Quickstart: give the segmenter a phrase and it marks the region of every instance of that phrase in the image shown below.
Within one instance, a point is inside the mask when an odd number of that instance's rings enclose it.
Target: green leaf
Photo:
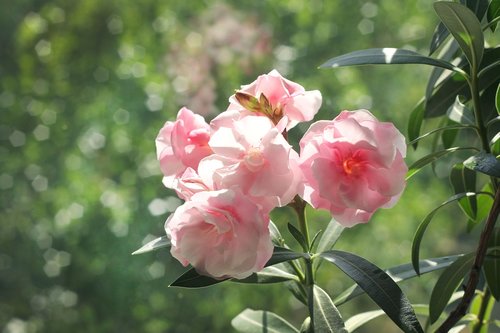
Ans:
[[[469,87],[464,76],[458,73],[453,73],[453,74],[444,79],[439,85],[432,96],[426,99],[425,110],[425,118],[437,117],[444,114],[454,102],[457,95],[462,95],[465,99],[461,101],[465,103],[470,100],[471,96]],[[500,72],[497,67],[497,63],[500,56],[500,48],[486,48],[481,66],[480,65],[481,70],[478,75],[479,79],[479,90],[482,91],[488,88],[493,84],[497,85],[500,77]],[[468,66],[464,66],[464,70],[469,70]]]
[[[440,22],[436,27],[432,37],[431,39],[431,43],[429,49],[429,56],[433,54],[446,39],[449,35],[449,31],[448,30],[442,22]]]
[[[462,255],[453,255],[449,256],[421,260],[419,264],[420,268],[420,275],[442,269],[452,264],[455,260]],[[396,283],[398,283],[417,276],[412,264],[410,263],[400,265],[384,270]],[[364,293],[364,291],[357,285],[353,285],[340,294],[334,301],[337,306],[341,305],[350,300]]]
[[[451,296],[455,291],[464,277],[469,271],[472,266],[472,264],[476,253],[469,253],[457,259],[454,263],[444,270],[435,285],[432,292],[429,305],[429,318],[431,323],[434,323],[439,317],[448,303]]]
[[[450,127],[453,126],[454,122],[453,121],[448,119],[447,124],[448,125],[444,127],[446,128],[447,127],[450,128],[450,129],[442,131],[441,135],[441,139],[443,146],[443,148],[447,149],[452,147],[459,132],[459,128],[452,129]]]
[[[232,279],[231,281],[239,283],[249,283],[262,284],[275,283],[293,280],[299,282],[299,278],[295,275],[288,272],[281,266],[284,264],[276,264],[278,265],[266,267],[260,271],[255,273],[244,279]]]
[[[481,152],[469,158],[463,162],[464,166],[472,170],[483,173],[490,176],[496,177],[500,177],[500,161],[493,155],[485,152]]]
[[[441,60],[428,57],[425,56],[413,51],[403,49],[389,48],[374,48],[372,49],[368,49],[356,51],[333,58],[321,65],[320,68],[334,68],[338,67],[375,64],[422,64],[445,68],[453,71],[462,72],[461,69],[448,62]]]
[[[488,329],[489,323],[491,316],[492,311],[495,304],[495,300],[489,297],[488,302],[483,309],[484,293],[478,293],[474,298],[471,303],[471,308],[470,306],[469,314],[475,316],[474,320],[469,325],[471,332],[475,332],[474,327],[478,320],[477,320],[482,308],[484,312],[483,315],[483,325],[481,325],[481,329],[476,333],[488,333]]]
[[[417,149],[418,143],[417,138],[419,137],[421,128],[423,122],[425,110],[424,105],[425,107],[425,100],[422,99],[413,110],[410,115],[408,123],[408,138],[410,142],[414,142],[412,145],[414,149]]]
[[[372,320],[377,318],[385,314],[383,310],[374,310],[355,315],[347,320],[345,323],[346,329],[347,327],[348,332],[353,332],[360,327],[365,324]]]
[[[447,114],[448,118],[453,121],[460,124],[475,125],[475,118],[473,112],[464,104],[459,100],[463,96],[457,95],[455,101],[452,106],[448,109]]]
[[[343,226],[332,218],[329,223],[327,227],[320,240],[316,253],[321,253],[328,250],[332,249],[342,233],[345,227]],[[313,264],[315,271],[319,268],[323,260],[315,260]]]
[[[223,279],[216,279],[207,276],[201,275],[193,268],[184,273],[173,282],[169,285],[172,287],[196,288],[200,288],[209,286],[228,280],[227,278]],[[274,247],[273,255],[266,264],[266,267],[274,265],[279,263],[288,261],[296,259],[303,257],[308,257],[308,255],[301,253],[297,253],[285,248],[278,247]]]
[[[492,253],[498,257],[491,258],[486,258],[483,268],[488,286],[494,298],[498,301],[500,301],[500,257],[497,255],[500,255],[500,250],[495,249],[491,251],[491,255]],[[491,238],[489,242],[489,247],[496,247],[500,246],[500,228],[495,228]]]
[[[409,168],[406,178],[406,180],[410,179],[414,175],[420,171],[423,167],[431,163],[432,163],[446,155],[460,150],[475,149],[474,147],[454,147],[446,149],[437,151],[427,155],[413,163]]]
[[[443,127],[439,127],[432,130],[416,138],[408,143],[408,145],[412,145],[417,142],[431,135],[439,132],[452,131],[463,129],[475,129],[475,126],[468,125],[464,125],[455,124],[451,125],[448,125]],[[449,120],[447,123],[450,124]]]
[[[335,244],[339,238],[345,228],[344,226],[343,226],[332,218],[329,223],[320,240],[318,245],[317,252],[320,253],[332,249]]]
[[[484,51],[484,38],[479,20],[478,19],[475,14],[466,7],[460,4],[452,2],[434,2],[434,7],[440,19],[457,41],[472,67],[476,70],[481,62]]]
[[[284,283],[287,289],[293,294],[296,299],[306,306],[308,305],[307,300],[307,296],[303,288],[302,289],[302,285],[294,281],[288,281]]]
[[[132,255],[135,255],[149,252],[157,250],[161,248],[169,247],[171,245],[170,241],[166,235],[161,237],[160,237],[153,240],[144,245],[140,248],[132,253]]]
[[[474,193],[467,192],[469,193],[460,193],[453,196],[441,204],[429,213],[419,225],[413,239],[412,248],[412,260],[413,268],[415,269],[416,273],[420,275],[420,266],[419,255],[420,245],[424,234],[429,224],[432,220],[433,216],[436,214],[439,209],[446,205],[450,203],[461,199],[468,196],[474,196],[478,194]]]
[[[297,329],[280,316],[268,311],[246,309],[231,320],[231,325],[238,331],[244,333],[299,333],[298,329]]]
[[[347,333],[347,330],[345,329],[344,322],[338,310],[327,293],[322,289],[315,284],[313,287],[313,322],[314,330],[317,332],[332,332]]]
[[[495,106],[498,114],[500,115],[500,83],[497,88],[495,100]]]
[[[311,241],[310,250],[312,253],[316,252],[316,246],[318,241],[320,237],[318,237],[322,234],[322,230],[319,230],[313,237]]]
[[[488,7],[488,0],[465,0],[465,4],[475,15],[478,19],[480,21],[481,21],[487,11]],[[463,0],[460,1],[463,3]]]
[[[266,263],[266,267],[274,265],[278,263],[294,260],[300,258],[308,258],[309,256],[308,254],[300,253],[295,252],[289,249],[275,246],[274,249],[273,254],[269,261]]]
[[[224,281],[229,280],[227,278],[218,280],[208,276],[200,275],[193,267],[180,276],[173,282],[168,286],[171,287],[196,288],[201,288],[209,286],[220,283]]]
[[[310,317],[307,317],[303,322],[300,329],[300,333],[310,333],[310,324],[311,322]]]
[[[287,224],[288,229],[291,234],[299,244],[305,250],[303,251],[308,251],[308,246],[303,234],[292,224],[290,223]]]
[[[470,192],[476,192],[476,173],[467,168],[464,167],[463,164],[455,164],[450,173],[450,182],[454,190],[455,194]],[[460,206],[464,212],[471,220],[475,221],[477,217],[477,196],[466,196],[458,201]]]
[[[487,193],[491,193],[491,195],[484,195],[478,196],[477,201],[477,214],[476,221],[480,222],[487,218],[493,204],[493,189],[491,183],[486,183],[481,190],[481,192]]]
[[[489,6],[487,13],[487,21],[490,23],[495,19],[500,16],[500,0],[492,0]],[[492,25],[491,29],[494,33],[496,26],[496,25]]]
[[[279,230],[275,224],[273,223],[275,222],[270,221],[269,226],[271,237],[273,244],[277,246],[283,246],[284,242],[284,240]]]
[[[444,74],[445,69],[438,67],[434,67],[429,78],[426,88],[425,99],[428,100],[432,94],[436,86],[440,84],[445,78],[450,76],[453,73],[447,72]],[[450,39],[443,48],[439,54],[437,58],[442,60],[449,61],[455,57],[459,48],[458,44],[455,39]],[[445,26],[441,22],[437,27],[442,27],[446,33],[447,36],[449,33]],[[460,67],[460,63],[458,66]]]
[[[335,250],[331,250],[320,254],[321,257],[334,264],[358,284],[368,295],[388,316],[393,322],[405,332],[424,332],[418,321],[411,305],[406,297],[396,283],[386,273],[376,266],[365,259],[351,253]]]

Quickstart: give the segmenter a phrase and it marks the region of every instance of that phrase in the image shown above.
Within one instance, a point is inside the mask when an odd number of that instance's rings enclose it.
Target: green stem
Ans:
[[[481,234],[473,265],[470,271],[468,280],[464,292],[463,296],[459,303],[437,330],[436,332],[443,333],[447,332],[465,315],[475,293],[476,288],[479,281],[482,266],[487,252],[488,242],[493,232],[495,224],[500,213],[500,189],[497,188],[494,201],[484,228]]]
[[[289,262],[292,267],[297,274],[301,283],[304,283],[306,281],[305,278],[304,274],[300,268],[295,261],[294,262],[293,260]]]
[[[484,319],[490,300],[491,296],[491,293],[488,287],[486,285],[484,293],[481,299],[481,305],[480,310],[478,314],[478,320],[476,324],[474,325],[472,333],[480,333],[481,330],[484,324],[485,324]]]
[[[305,280],[303,284],[307,292],[308,296],[307,300],[310,320],[310,332],[313,333],[314,331],[314,278],[312,257],[308,256],[310,257],[304,259],[306,267],[305,274]],[[310,252],[311,244],[305,211],[306,207],[306,202],[298,196],[296,196],[290,206],[297,212],[299,228],[304,237],[305,241],[305,245],[304,252]]]

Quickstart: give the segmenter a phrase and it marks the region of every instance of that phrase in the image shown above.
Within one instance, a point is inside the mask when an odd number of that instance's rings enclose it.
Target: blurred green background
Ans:
[[[403,47],[426,53],[437,20],[430,0],[406,1],[393,0],[365,1],[343,0],[231,1],[13,0],[0,3],[0,333],[46,332],[233,332],[229,321],[246,307],[271,310],[299,325],[307,313],[282,285],[252,287],[227,283],[199,290],[166,288],[185,269],[165,251],[131,257],[131,253],[143,243],[163,234],[163,222],[181,201],[162,186],[153,140],[165,121],[174,119],[179,108],[185,105],[209,119],[227,107],[227,99],[237,88],[274,68],[309,90],[320,89],[324,97],[320,117],[331,119],[343,109],[369,108],[380,120],[394,121],[404,134],[409,113],[423,93],[430,69],[420,66],[365,67],[318,71],[317,66],[331,57],[366,47]],[[336,247],[362,255],[383,268],[409,262],[411,239],[418,223],[436,204],[451,195],[446,179],[435,179],[429,171],[411,180],[399,204],[393,209],[378,212],[371,222],[346,231]],[[455,206],[437,215],[424,240],[422,257],[461,253],[472,237],[463,235],[467,225]],[[401,285],[413,303],[427,302],[436,275],[431,274]],[[320,272],[319,284],[334,296],[352,283],[334,268],[325,264]],[[369,299],[361,297],[339,308],[345,318],[376,307]],[[364,331],[398,332],[392,322],[382,318],[367,326]],[[284,208],[272,215],[284,234],[291,213]],[[315,229],[324,229],[330,216],[310,211],[310,217]],[[409,151],[409,163],[428,151],[425,144],[417,152]],[[294,143],[307,128],[305,124],[291,133]]]

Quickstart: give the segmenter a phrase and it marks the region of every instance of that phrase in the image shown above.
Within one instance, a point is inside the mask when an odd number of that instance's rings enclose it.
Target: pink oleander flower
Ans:
[[[229,98],[230,104],[227,110],[240,110],[244,109],[264,115],[270,118],[276,124],[283,117],[287,118],[286,130],[293,128],[297,123],[312,120],[320,108],[322,101],[321,93],[317,90],[307,91],[300,85],[284,78],[281,75],[277,70],[273,70],[268,74],[260,75],[255,81],[248,85],[244,85],[237,93]]]
[[[406,154],[406,148],[404,136],[398,131],[392,123],[380,122],[367,110],[343,111],[333,121],[318,121],[312,125],[301,140],[300,166],[304,174],[305,184],[302,190],[301,197],[315,208],[327,209],[338,222],[349,227],[359,223],[367,222],[378,208],[388,208],[393,206],[399,198],[405,186],[405,178],[407,167],[403,159]]]
[[[281,134],[282,127],[274,125],[268,118],[252,115],[245,115],[232,111],[226,111],[211,122],[212,132],[209,144],[214,153],[201,161],[198,170],[207,185],[213,188],[237,188],[250,197],[264,209],[269,210],[277,206],[283,206],[290,202],[298,192],[298,187],[302,179],[302,174],[298,165],[298,155],[288,143]]]
[[[245,278],[255,272],[260,271],[271,257],[273,250],[269,229],[269,217],[240,191],[227,190],[200,192],[195,194],[169,217],[165,224],[166,232],[171,242],[171,254],[185,266],[190,264],[201,274],[211,276],[218,279],[232,277],[240,279]]]
[[[188,167],[196,170],[201,159],[213,153],[208,145],[210,134],[210,128],[202,116],[195,114],[190,110],[184,107],[178,113],[176,121],[167,121],[159,133],[156,139],[156,145],[157,157],[160,162],[160,167],[165,177],[163,181],[166,187],[173,188],[175,179],[184,173]]]
[[[193,169],[188,167],[181,176],[177,177],[173,182],[172,188],[176,191],[178,196],[182,199],[188,201],[195,194],[199,192],[215,190],[211,186],[207,185],[205,180]]]

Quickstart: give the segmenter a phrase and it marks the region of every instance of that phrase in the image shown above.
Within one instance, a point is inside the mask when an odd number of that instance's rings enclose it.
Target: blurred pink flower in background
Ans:
[[[251,74],[261,62],[269,58],[272,52],[272,36],[269,28],[261,23],[257,17],[220,3],[208,7],[189,27],[177,27],[176,32],[181,35],[177,39],[184,42],[170,45],[169,49],[164,61],[168,77],[172,83],[177,104],[185,105],[203,115],[213,114],[221,111],[216,108],[215,102],[217,98],[215,78],[216,73],[221,71],[228,72],[236,71],[240,73]]]
[[[241,279],[261,270],[270,258],[273,252],[273,246],[268,228],[269,224],[269,217],[251,201],[238,191],[228,190],[219,190],[221,191],[201,192],[193,195],[191,199],[178,208],[167,220],[165,224],[166,232],[171,241],[171,254],[185,266],[191,264],[200,274],[207,275],[220,279],[230,277]]]
[[[259,76],[255,81],[248,85],[243,85],[239,91],[252,96],[259,100],[261,95],[265,96],[270,104],[271,110],[271,114],[266,115],[274,120],[278,121],[283,117],[287,118],[286,130],[289,130],[299,123],[312,120],[318,111],[322,103],[322,98],[321,93],[317,90],[307,91],[300,85],[292,81],[286,79],[276,70],[272,70],[270,73]],[[229,98],[230,104],[228,110],[236,110],[247,109],[246,105],[242,105],[235,94]],[[265,108],[261,104],[259,108]]]
[[[406,146],[404,137],[395,127],[392,123],[380,122],[367,110],[344,111],[332,121],[318,121],[312,125],[301,140],[300,165],[305,177],[305,183],[301,196],[315,208],[327,209],[337,221],[345,226],[352,226],[358,223],[366,223],[378,208],[388,208],[393,206],[399,198],[405,186],[405,178],[407,167],[403,159],[406,153]]]
[[[165,177],[163,180],[165,186],[169,188],[173,188],[175,179],[183,174],[185,170],[189,167],[196,170],[201,159],[213,153],[208,145],[210,134],[210,128],[202,116],[195,114],[190,110],[186,108],[182,108],[179,112],[175,121],[167,121],[159,132],[156,141],[156,147],[157,157],[160,162],[160,167]]]

